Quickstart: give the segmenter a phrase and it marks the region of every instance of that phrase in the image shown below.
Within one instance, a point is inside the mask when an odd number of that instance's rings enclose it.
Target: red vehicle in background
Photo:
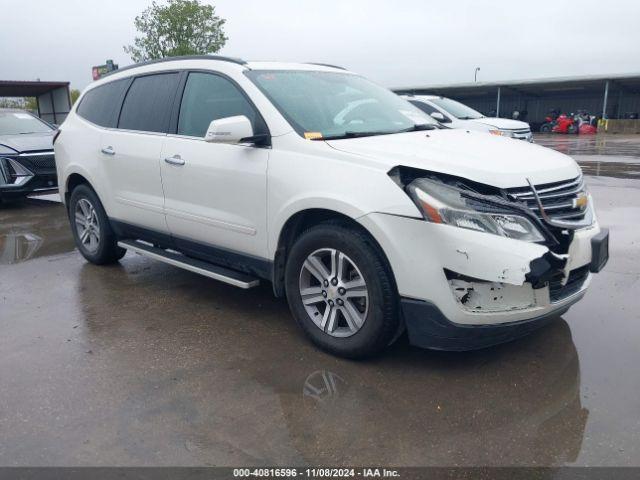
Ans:
[[[540,128],[540,132],[544,133],[581,134],[595,134],[597,130],[595,125],[596,117],[591,115],[584,111],[580,111],[576,114],[560,114],[556,109],[549,113],[545,119],[545,123]]]

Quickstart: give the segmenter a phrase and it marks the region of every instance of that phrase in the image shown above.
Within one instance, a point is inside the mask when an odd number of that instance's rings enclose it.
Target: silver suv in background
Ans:
[[[496,135],[532,142],[533,136],[529,124],[523,121],[493,117],[486,117],[481,113],[461,103],[449,98],[431,95],[403,95],[402,97],[439,122],[451,128],[463,128],[468,130],[483,131]]]
[[[56,128],[26,111],[15,109],[0,109],[0,199],[7,198],[23,197],[33,193],[45,193],[57,191],[57,178],[53,147],[53,138]]]

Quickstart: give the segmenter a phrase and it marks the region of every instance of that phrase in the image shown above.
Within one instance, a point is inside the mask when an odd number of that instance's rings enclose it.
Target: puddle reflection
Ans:
[[[585,175],[608,177],[628,179],[640,179],[640,163],[627,163],[619,162],[597,161],[591,161],[581,159],[577,160]]]
[[[317,459],[316,445],[323,445],[323,458],[345,458],[346,452],[369,452],[367,461],[474,465],[528,464],[557,465],[575,462],[581,449],[589,412],[581,404],[579,359],[567,324],[561,320],[532,339],[486,351],[461,356],[416,351],[406,346],[375,366],[346,364],[344,369],[316,369],[302,380],[299,404],[283,397],[282,402],[292,439],[301,439],[296,446],[310,459]]]
[[[0,205],[0,264],[11,264],[23,262],[39,257],[59,254],[74,250],[74,243],[65,210],[62,204],[34,199],[29,199],[25,201]]]
[[[43,239],[35,234],[27,233],[9,233],[11,234],[0,235],[0,265],[18,263],[32,258],[42,245]]]
[[[535,142],[540,145],[545,146],[569,155],[603,155],[608,156],[640,158],[640,135],[591,135],[587,136],[573,135],[549,134],[535,134]]]

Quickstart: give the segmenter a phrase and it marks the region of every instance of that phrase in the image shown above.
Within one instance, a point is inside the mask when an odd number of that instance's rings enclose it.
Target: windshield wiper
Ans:
[[[399,133],[396,131],[369,131],[371,132],[363,131],[347,131],[342,134],[328,136],[324,136],[320,138],[315,138],[312,140],[332,140],[363,137],[382,135],[386,135],[388,134]]]
[[[407,129],[392,131],[352,131],[347,131],[342,134],[320,137],[322,138],[315,138],[312,140],[332,140],[353,138],[373,136],[386,135],[410,132],[413,131],[432,130],[440,128],[438,125],[430,124],[417,124]]]
[[[415,125],[399,132],[398,133],[404,132],[421,131],[440,129],[441,127],[440,125],[432,124],[415,124]]]

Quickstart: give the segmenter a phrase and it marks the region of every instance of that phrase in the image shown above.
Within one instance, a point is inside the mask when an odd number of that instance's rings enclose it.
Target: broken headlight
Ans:
[[[440,223],[529,242],[536,242],[545,241],[544,237],[529,219],[521,215],[499,211],[499,207],[493,209],[485,207],[490,204],[489,198],[484,208],[480,208],[480,203],[477,199],[465,194],[465,190],[434,180],[420,177],[409,184],[407,190],[427,221],[435,223]]]

